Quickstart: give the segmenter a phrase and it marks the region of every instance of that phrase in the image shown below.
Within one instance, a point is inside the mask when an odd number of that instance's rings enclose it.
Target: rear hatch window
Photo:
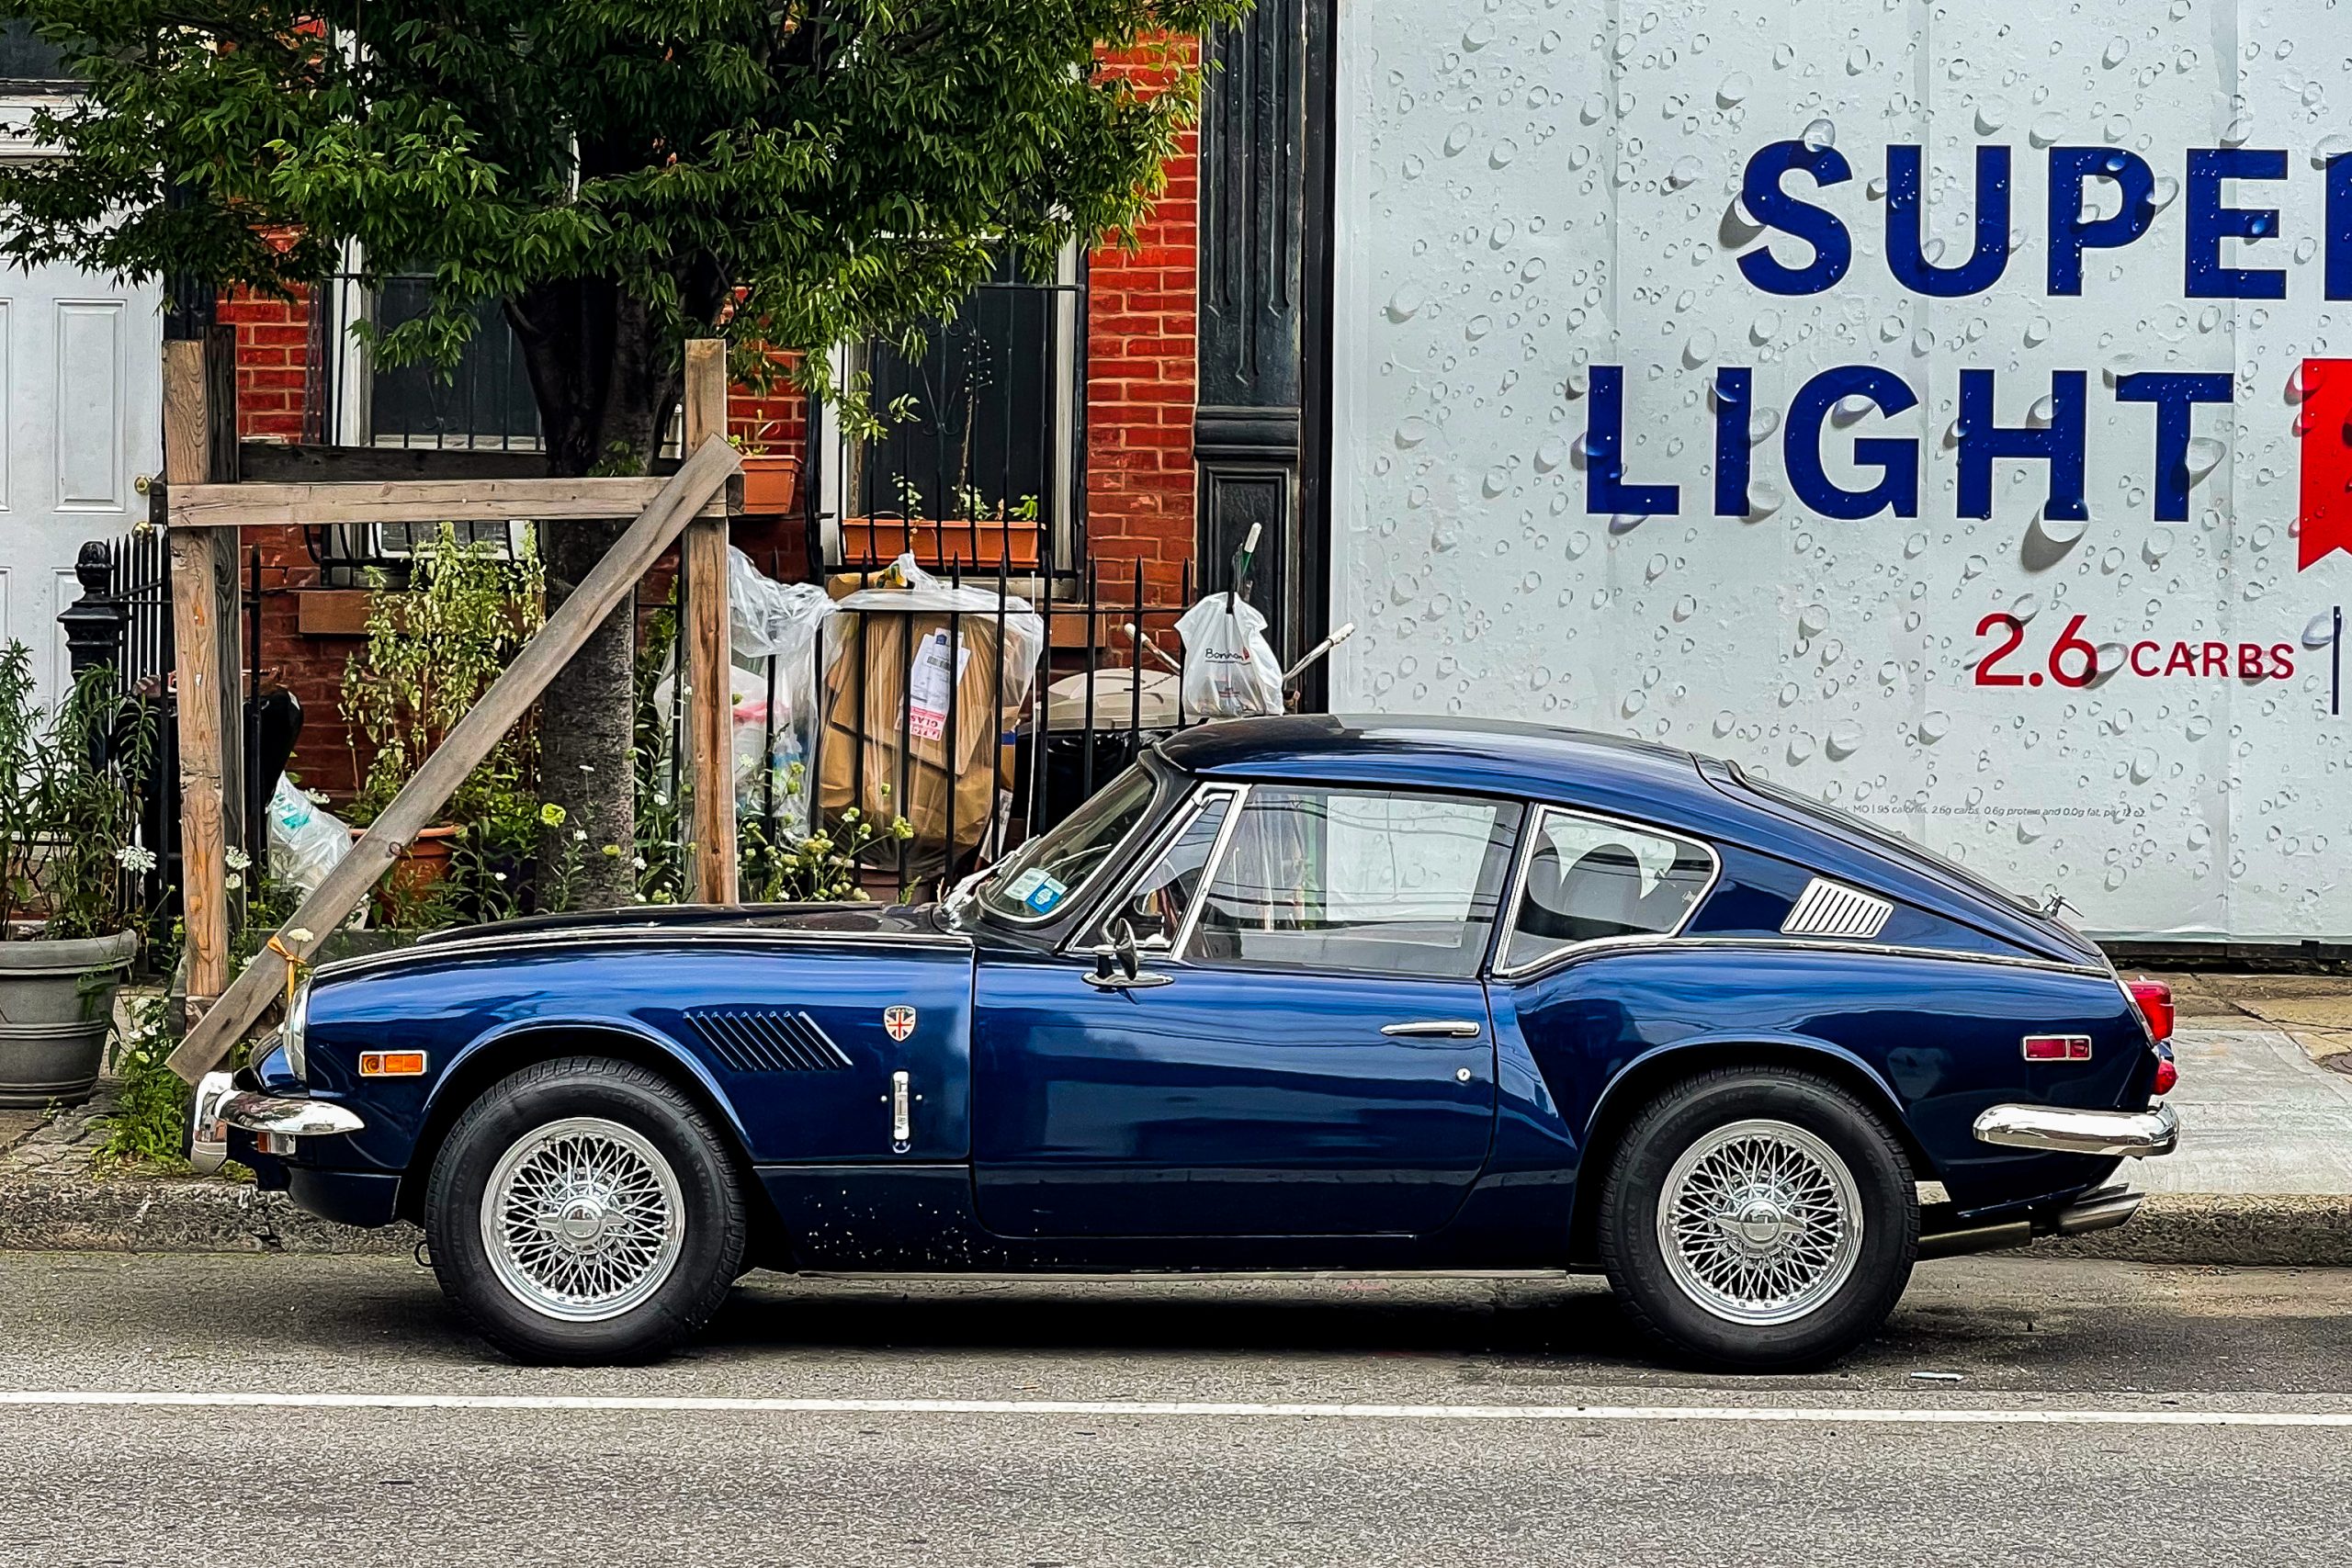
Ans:
[[[1750,776],[1733,762],[1713,763],[1721,772],[1717,780],[1763,802],[1781,813],[1862,848],[1984,902],[2002,908],[2026,919],[2090,962],[2104,963],[2104,956],[2092,942],[2044,909],[2042,904],[2003,887],[1961,863],[1860,816],[1774,784]]]

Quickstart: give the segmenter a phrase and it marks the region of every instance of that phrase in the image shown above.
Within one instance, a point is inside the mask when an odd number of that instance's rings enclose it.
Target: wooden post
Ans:
[[[170,532],[181,787],[181,878],[187,969],[187,1021],[192,1026],[223,992],[228,983],[230,917],[225,863],[228,790],[235,784],[227,759],[241,739],[242,726],[230,718],[236,690],[237,598],[234,532],[176,529]],[[164,343],[164,479],[173,488],[207,482],[215,475],[214,391],[204,342],[178,340]]]
[[[730,621],[728,589],[729,526],[724,518],[696,520],[686,526],[680,549],[686,621],[679,627],[688,694],[684,759],[693,804],[687,821],[694,851],[692,863],[695,897],[704,904],[736,904],[739,900],[733,761]],[[726,344],[718,339],[695,339],[685,344],[683,443],[689,452],[727,434]]]
[[[305,961],[348,916],[416,833],[433,820],[464,780],[532,705],[557,673],[700,510],[740,471],[740,460],[724,440],[711,440],[698,448],[412,776],[358,841],[182,1042],[167,1064],[183,1078],[193,1083],[223,1058],[233,1044],[286,989],[288,956]]]

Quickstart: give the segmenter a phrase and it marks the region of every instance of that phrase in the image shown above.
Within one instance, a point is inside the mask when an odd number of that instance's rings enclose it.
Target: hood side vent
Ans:
[[[707,1008],[689,1010],[685,1016],[700,1038],[729,1069],[741,1075],[845,1071],[854,1065],[850,1056],[808,1012],[751,1008]]]
[[[1869,941],[1877,938],[1892,916],[1894,906],[1890,901],[1826,879],[1815,878],[1809,882],[1792,908],[1781,929],[1782,935]]]

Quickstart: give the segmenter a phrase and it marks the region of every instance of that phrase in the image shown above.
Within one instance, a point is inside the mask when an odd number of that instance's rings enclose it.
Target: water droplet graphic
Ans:
[[[1837,135],[1836,127],[1829,118],[1822,118],[1814,120],[1805,127],[1801,139],[1804,145],[1809,150],[1818,152],[1835,145]]]

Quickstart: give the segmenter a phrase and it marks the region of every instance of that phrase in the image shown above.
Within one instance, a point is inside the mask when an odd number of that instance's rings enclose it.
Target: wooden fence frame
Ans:
[[[207,340],[166,342],[164,357],[164,485],[176,636],[188,1032],[168,1063],[187,1082],[214,1068],[286,989],[289,963],[306,962],[348,915],[667,547],[678,540],[686,613],[679,632],[688,706],[684,761],[692,787],[690,826],[695,897],[707,905],[738,902],[728,594],[728,516],[741,502],[741,460],[725,438],[726,344],[699,339],[685,344],[684,463],[668,479],[406,478],[266,484],[239,483],[232,345],[219,333]],[[242,800],[237,529],[293,524],[530,521],[546,524],[633,515],[635,520],[241,976],[228,975],[232,911],[226,877],[227,811]]]

